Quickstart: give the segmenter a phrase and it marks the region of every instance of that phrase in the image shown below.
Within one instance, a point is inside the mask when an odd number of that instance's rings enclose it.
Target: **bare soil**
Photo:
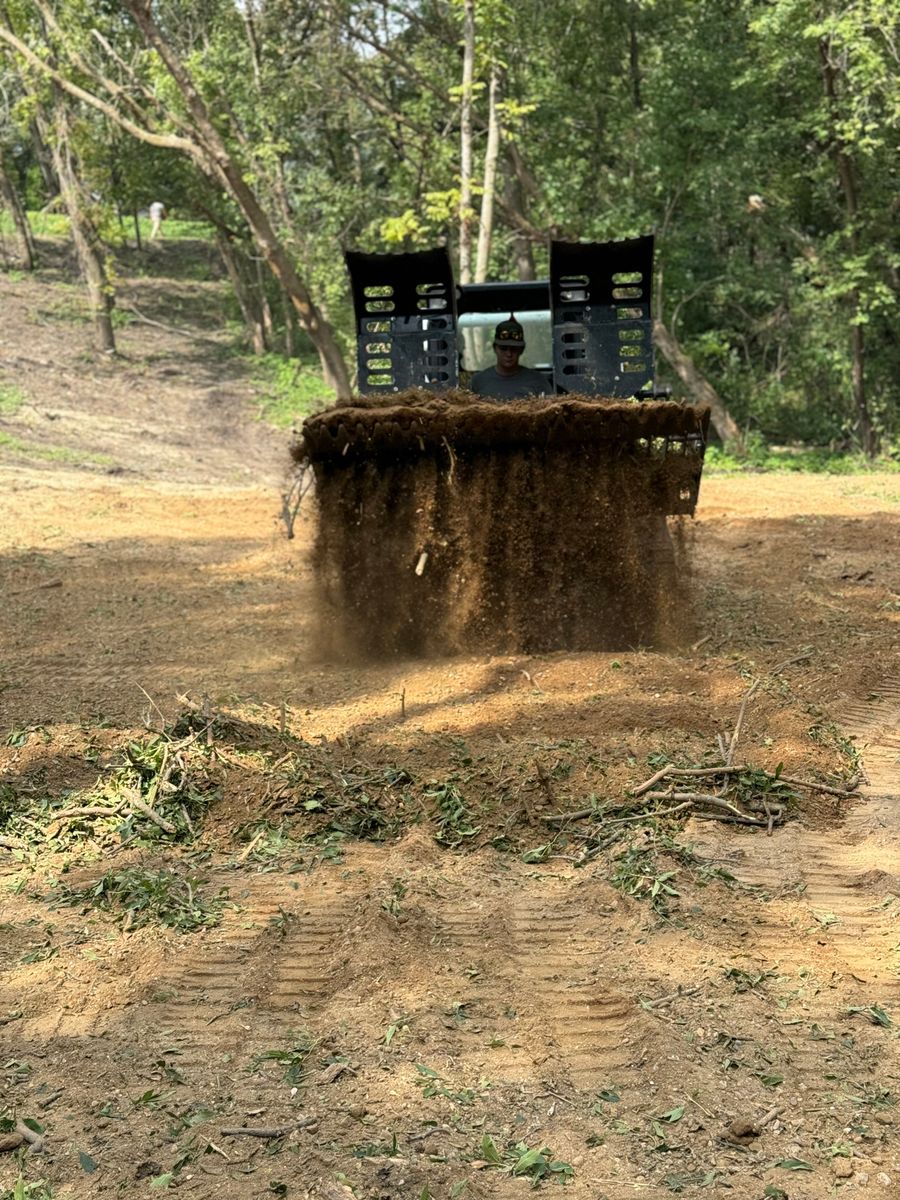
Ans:
[[[571,1167],[571,1196],[817,1200],[838,1191],[887,1199],[899,1195],[900,831],[897,778],[900,761],[900,483],[895,475],[705,477],[684,552],[690,564],[686,619],[695,633],[672,647],[330,664],[319,640],[310,560],[315,509],[303,508],[291,541],[279,519],[289,440],[255,420],[256,389],[222,333],[222,284],[202,253],[165,248],[121,267],[126,297],[149,320],[121,329],[121,360],[94,356],[63,252],[34,279],[1,279],[0,388],[25,392],[26,404],[0,412],[0,574],[5,602],[0,613],[0,835],[20,848],[0,848],[0,1116],[34,1119],[45,1129],[45,1153],[0,1152],[0,1196],[19,1177],[45,1180],[54,1197],[143,1196],[168,1188],[204,1197],[522,1197],[534,1181],[522,1144]],[[707,821],[620,821],[631,790],[665,762],[712,763],[754,679],[737,758],[841,790],[860,762],[864,783],[853,798],[802,789],[774,833]],[[190,838],[57,818],[60,809],[107,800],[129,751],[161,731],[179,751],[203,801]],[[218,925],[187,933],[156,923],[131,928],[91,903],[59,905],[68,891],[125,870],[190,872],[201,899],[226,898]],[[549,816],[607,805],[606,818],[559,823]],[[224,1134],[244,1126],[291,1129],[278,1139]],[[598,828],[628,831],[597,854]]]

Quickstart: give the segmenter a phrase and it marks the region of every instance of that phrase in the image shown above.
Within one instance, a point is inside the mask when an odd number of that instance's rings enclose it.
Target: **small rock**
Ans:
[[[160,1175],[163,1172],[161,1166],[157,1163],[150,1161],[146,1161],[139,1164],[135,1170],[134,1178],[138,1180]]]
[[[832,1174],[837,1178],[850,1178],[853,1174],[853,1167],[851,1161],[843,1157],[837,1157],[832,1160],[831,1166]]]
[[[347,1111],[350,1116],[357,1119],[361,1119],[366,1116],[368,1111],[366,1106],[363,1104],[358,1104],[348,1107]]]
[[[858,1172],[855,1177],[857,1185],[861,1187],[867,1186],[869,1181],[869,1175],[865,1172]]]
[[[23,1145],[25,1141],[24,1137],[20,1134],[16,1132],[11,1132],[0,1135],[0,1153],[6,1153],[17,1149]]]
[[[876,1175],[876,1181],[884,1188],[890,1187],[892,1181],[890,1176],[887,1173],[881,1172]]]
[[[740,1145],[746,1145],[760,1135],[760,1127],[751,1120],[737,1117],[731,1121],[726,1130],[726,1139]]]

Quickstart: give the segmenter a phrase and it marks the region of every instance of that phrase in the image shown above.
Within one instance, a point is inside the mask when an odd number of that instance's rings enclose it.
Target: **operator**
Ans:
[[[495,330],[493,344],[497,364],[474,374],[471,380],[470,389],[474,394],[502,401],[509,401],[527,396],[547,394],[547,380],[540,372],[520,364],[520,358],[525,348],[524,329],[512,314],[509,319],[498,324]]]

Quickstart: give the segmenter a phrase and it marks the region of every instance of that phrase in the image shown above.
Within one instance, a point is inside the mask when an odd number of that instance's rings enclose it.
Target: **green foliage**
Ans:
[[[84,909],[96,908],[109,913],[127,930],[136,929],[149,925],[161,925],[186,933],[218,925],[227,899],[227,889],[222,889],[210,897],[202,891],[207,880],[174,869],[144,870],[137,866],[105,873],[98,881],[83,888],[61,885],[54,894],[54,904],[80,906]]]
[[[257,1071],[263,1063],[277,1062],[283,1069],[283,1079],[288,1084],[298,1086],[305,1082],[308,1074],[308,1060],[319,1045],[319,1041],[306,1031],[301,1031],[292,1035],[292,1041],[289,1047],[266,1050],[255,1055],[249,1064],[248,1071],[252,1073]]]
[[[708,446],[705,458],[705,470],[726,474],[743,472],[814,473],[849,475],[877,472],[900,472],[900,456],[883,457],[872,461],[861,454],[798,446],[789,448],[770,446],[758,435],[749,440],[745,452],[739,455],[716,446]]]
[[[854,400],[854,338],[863,337],[862,366],[871,418],[888,445],[899,437],[896,257],[894,238],[898,126],[895,15],[885,0],[810,5],[802,0],[720,0],[608,5],[600,22],[591,0],[573,0],[564,10],[535,1],[477,0],[473,101],[476,125],[473,209],[481,207],[489,72],[501,67],[499,205],[487,277],[512,278],[520,255],[539,275],[547,270],[546,230],[568,238],[607,239],[657,230],[658,314],[713,384],[747,436],[758,440],[746,461],[772,470],[763,445],[802,442],[847,453],[859,445],[859,413]],[[348,247],[380,252],[454,241],[460,202],[459,103],[463,5],[457,0],[393,9],[387,21],[371,5],[324,5],[311,23],[285,21],[277,5],[258,5],[249,38],[241,5],[214,0],[201,6],[153,5],[162,32],[185,62],[238,170],[256,196],[346,353],[356,335],[341,254]],[[142,143],[86,105],[74,105],[76,152],[92,210],[108,245],[133,235],[133,215],[157,197],[170,207],[163,240],[208,236],[214,227],[249,248],[247,221],[217,180],[201,174],[192,155]],[[119,7],[60,0],[53,7],[66,38],[50,37],[30,4],[13,3],[10,19],[23,38],[79,80],[105,74],[116,81],[103,97],[158,133],[184,135],[191,117],[169,73]],[[284,427],[327,401],[307,340],[297,335],[300,358],[264,361],[262,417]],[[10,148],[16,183],[33,211],[47,202],[27,127],[50,90],[38,84],[32,96],[15,90],[0,137]],[[282,291],[263,264],[246,255],[250,291],[259,303],[265,294],[275,326],[271,346],[288,347]],[[37,236],[65,236],[66,218],[32,211]],[[843,470],[830,450],[825,469]]]
[[[464,799],[455,783],[451,781],[431,783],[425,791],[425,797],[433,802],[436,811],[437,827],[435,838],[440,844],[453,848],[457,847],[464,841],[477,835],[481,827],[473,825]]]
[[[11,1188],[0,1188],[0,1200],[53,1200],[53,1193],[50,1185],[43,1180],[39,1180],[31,1182],[26,1181],[24,1175],[20,1173]]]
[[[649,901],[653,909],[661,915],[668,914],[670,900],[678,897],[679,893],[672,882],[678,873],[674,870],[662,870],[654,856],[648,849],[632,846],[618,854],[614,860],[614,866],[610,881],[613,886],[638,899]]]
[[[496,1167],[515,1177],[530,1179],[533,1189],[548,1180],[564,1183],[574,1177],[574,1169],[570,1163],[558,1160],[548,1147],[530,1147],[523,1141],[508,1144],[501,1152],[491,1135],[485,1134],[479,1146],[479,1158],[489,1167]]]
[[[13,454],[44,461],[76,466],[81,465],[109,466],[114,465],[114,458],[104,454],[77,450],[66,447],[50,447],[35,444],[0,431],[0,450],[6,450]]]
[[[27,395],[18,386],[0,383],[0,419],[13,416],[24,405],[28,402]]]
[[[308,416],[334,403],[334,392],[324,384],[317,360],[312,355],[286,359],[276,354],[271,353],[251,359],[251,369],[257,380],[260,401],[259,414],[261,419],[279,428],[298,426]]]

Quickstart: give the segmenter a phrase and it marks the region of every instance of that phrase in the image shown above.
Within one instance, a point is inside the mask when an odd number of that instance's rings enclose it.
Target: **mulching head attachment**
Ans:
[[[423,456],[443,456],[448,464],[462,456],[473,460],[515,452],[527,454],[557,470],[574,454],[592,463],[599,477],[613,464],[629,463],[631,492],[620,497],[623,505],[664,514],[693,514],[696,505],[710,413],[708,408],[685,406],[672,402],[605,402],[570,396],[553,400],[531,400],[507,404],[476,402],[468,392],[434,394],[412,391],[393,398],[360,399],[317,415],[305,421],[300,453],[312,462],[403,461],[410,463]],[[552,455],[561,455],[558,465],[553,463]]]

